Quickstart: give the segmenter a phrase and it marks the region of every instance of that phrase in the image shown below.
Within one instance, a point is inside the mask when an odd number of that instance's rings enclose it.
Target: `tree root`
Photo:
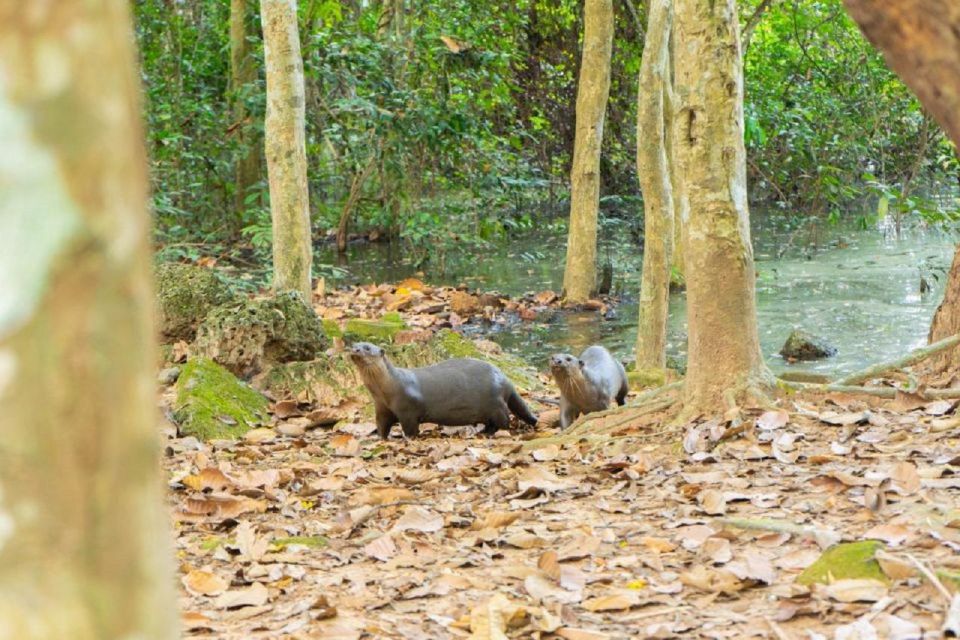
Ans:
[[[835,392],[865,395],[882,398],[895,398],[898,393],[910,393],[910,392],[890,387],[867,387],[852,385],[803,383],[786,381],[781,379],[777,383],[783,387],[796,391],[805,391],[825,393]],[[927,389],[917,390],[913,392],[923,397],[931,399],[951,399],[960,398],[960,389],[948,388],[950,389]]]
[[[916,364],[930,357],[938,354],[960,343],[960,332],[932,344],[924,346],[894,360],[876,364],[844,377],[836,381],[834,385],[853,385],[879,376],[884,373],[895,369],[899,369]]]
[[[676,402],[675,398],[660,399],[661,395],[682,388],[682,382],[676,382],[642,393],[630,403],[600,412],[583,415],[565,431],[555,436],[550,436],[527,441],[522,445],[525,450],[537,449],[552,444],[562,445],[585,441],[596,446],[615,440],[616,436],[610,435],[615,431],[645,415],[651,414],[668,409]]]

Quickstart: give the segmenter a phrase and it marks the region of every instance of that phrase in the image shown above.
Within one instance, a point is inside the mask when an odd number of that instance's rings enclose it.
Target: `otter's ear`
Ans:
[[[578,363],[581,368],[583,368],[585,365],[584,361],[582,359],[578,359]]]

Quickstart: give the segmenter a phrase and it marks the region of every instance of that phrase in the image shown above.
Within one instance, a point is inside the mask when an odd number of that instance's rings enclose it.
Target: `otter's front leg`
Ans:
[[[561,397],[560,408],[560,421],[561,429],[566,429],[569,425],[573,423],[580,414],[580,412],[578,408],[570,403],[567,399]]]
[[[387,407],[375,406],[376,423],[378,436],[382,439],[385,440],[389,438],[391,428],[397,421],[396,417]]]
[[[416,438],[419,434],[419,419],[415,416],[409,416],[400,415],[399,419],[405,438]]]

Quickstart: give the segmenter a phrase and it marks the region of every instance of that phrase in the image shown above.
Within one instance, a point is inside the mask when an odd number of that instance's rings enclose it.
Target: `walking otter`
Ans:
[[[362,342],[352,345],[349,354],[374,402],[378,435],[384,439],[388,438],[392,426],[399,421],[406,437],[418,436],[420,422],[432,422],[440,425],[455,426],[485,424],[487,434],[508,426],[510,412],[534,427],[538,421],[517,393],[513,385],[497,367],[479,360],[467,358],[449,360],[430,366],[408,369],[393,367],[383,349],[372,344]]]
[[[579,415],[608,409],[613,398],[619,405],[623,405],[628,391],[626,374],[622,365],[602,346],[594,345],[583,351],[579,358],[566,354],[557,354],[551,357],[550,363],[552,373],[561,393],[560,411],[561,428],[567,428]]]

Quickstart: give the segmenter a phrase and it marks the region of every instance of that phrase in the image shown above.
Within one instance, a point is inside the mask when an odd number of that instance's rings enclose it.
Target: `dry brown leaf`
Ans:
[[[261,427],[249,430],[243,436],[244,441],[250,444],[261,444],[276,438],[277,433],[273,429]]]
[[[639,542],[645,546],[651,551],[658,554],[671,552],[676,549],[677,545],[671,541],[667,539],[655,537],[644,536],[639,539]]]
[[[679,579],[683,584],[706,592],[731,595],[743,589],[745,585],[730,571],[723,569],[711,569],[701,566],[695,566],[690,571],[680,574]]]
[[[515,522],[522,514],[518,512],[493,511],[484,513],[484,514],[472,523],[470,529],[475,531],[478,530],[490,529],[499,530]]]
[[[728,562],[732,559],[732,551],[730,541],[725,538],[714,537],[710,537],[703,543],[698,552],[699,557],[708,560],[715,565],[724,564]]]
[[[815,584],[815,592],[835,601],[847,603],[856,602],[875,602],[886,596],[888,589],[887,585],[877,580],[867,579],[843,579],[828,585]]]
[[[182,613],[180,617],[182,627],[186,630],[191,631],[196,631],[204,629],[212,630],[212,620],[207,616],[199,612],[188,611]]]
[[[783,410],[774,410],[763,413],[756,421],[756,425],[760,430],[769,431],[778,429],[783,427],[789,422],[789,414]]]
[[[866,423],[869,420],[870,412],[854,412],[840,413],[833,411],[827,411],[819,414],[819,420],[824,423],[836,426],[843,426]]]
[[[357,494],[353,497],[353,501],[357,504],[364,505],[382,505],[405,501],[411,501],[415,498],[415,494],[411,490],[407,489],[389,486],[375,486],[368,487]]]
[[[274,404],[273,409],[273,413],[277,418],[282,420],[288,418],[302,416],[303,412],[300,410],[299,403],[293,400],[284,400]]]
[[[226,591],[229,586],[229,582],[223,578],[213,573],[207,571],[194,569],[182,577],[181,581],[187,591],[194,595],[216,596]]]
[[[415,468],[416,469],[403,469],[397,472],[396,477],[397,481],[406,485],[416,485],[426,483],[439,477],[439,474],[431,470]]]
[[[470,640],[508,640],[507,629],[520,623],[527,615],[526,609],[510,602],[503,594],[497,593],[485,603],[473,608],[470,615]]]
[[[569,627],[564,627],[556,630],[556,635],[565,640],[609,640],[613,637],[608,634],[601,632],[582,629]]]
[[[184,501],[183,508],[180,514],[180,519],[185,520],[192,516],[207,517],[217,519],[235,518],[243,513],[254,512],[263,512],[266,508],[266,503],[260,500],[230,496],[218,496],[212,495],[201,498],[188,498]]]
[[[726,513],[726,501],[723,492],[715,489],[708,489],[699,493],[697,497],[700,505],[704,512],[710,515],[722,515]]]
[[[874,527],[863,534],[864,539],[875,539],[883,541],[887,543],[891,546],[898,546],[904,543],[914,535],[914,529],[901,524],[882,524]]]
[[[401,531],[412,530],[426,533],[438,531],[442,529],[444,525],[444,521],[441,515],[433,513],[429,510],[425,508],[416,506],[409,507],[394,525],[392,530],[400,532]]]
[[[270,545],[270,540],[267,536],[262,537],[258,537],[252,524],[248,521],[244,521],[237,527],[236,534],[236,546],[240,551],[242,557],[255,562],[260,561],[266,553]]]
[[[542,554],[538,560],[538,568],[555,581],[559,581],[560,577],[560,567],[557,553],[552,550],[547,550]]]
[[[532,466],[525,469],[520,475],[518,482],[518,487],[521,492],[533,489],[550,493],[570,489],[574,487],[576,483],[570,479],[561,479],[543,467],[537,466]]]
[[[334,455],[348,457],[356,456],[360,454],[361,446],[359,440],[349,434],[340,433],[330,438],[330,445],[334,451]]]
[[[623,611],[639,605],[642,601],[642,597],[638,592],[629,590],[618,590],[606,595],[589,599],[583,602],[581,606],[588,611],[594,612],[613,611]]]
[[[549,444],[547,446],[533,450],[531,454],[534,459],[541,462],[557,460],[560,450],[559,446],[555,444]]]
[[[248,607],[246,606],[258,607],[263,605],[267,602],[269,595],[267,588],[259,582],[255,582],[245,589],[237,589],[228,591],[220,595],[213,603],[213,607],[220,609],[228,609],[238,607]]]
[[[909,495],[917,492],[921,485],[921,479],[915,465],[907,461],[902,461],[894,466],[890,473],[891,487],[893,490],[903,495]]]
[[[233,487],[234,482],[219,469],[215,467],[208,467],[201,470],[199,474],[186,476],[180,481],[185,485],[196,491],[224,491]]]
[[[570,604],[578,601],[582,598],[579,592],[572,592],[561,587],[545,576],[535,574],[526,577],[524,581],[524,589],[535,601],[539,602],[550,601]]]
[[[388,560],[396,555],[398,550],[395,542],[390,534],[385,534],[373,540],[364,546],[364,552],[369,556],[380,561],[384,561]]]

